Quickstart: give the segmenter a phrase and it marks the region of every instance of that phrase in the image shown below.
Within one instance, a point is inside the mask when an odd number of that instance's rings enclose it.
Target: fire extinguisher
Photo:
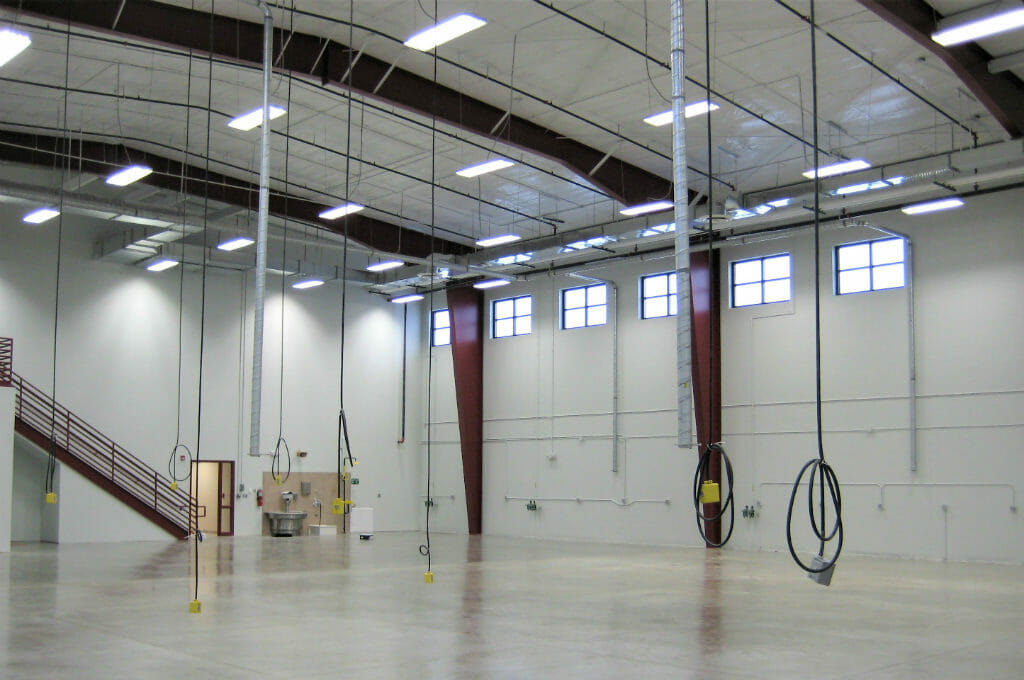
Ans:
[[[258,507],[262,507],[264,503],[263,493],[262,489],[257,489],[256,494],[256,502]]]

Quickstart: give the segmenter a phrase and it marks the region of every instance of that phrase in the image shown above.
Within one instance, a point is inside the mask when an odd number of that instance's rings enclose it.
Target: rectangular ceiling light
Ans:
[[[479,247],[491,247],[510,243],[521,240],[521,236],[514,234],[505,234],[476,241],[476,245]]]
[[[633,216],[662,211],[672,208],[674,204],[669,201],[658,201],[649,203],[632,206],[620,210],[620,214],[627,216]]]
[[[821,166],[817,169],[818,177],[822,178],[834,176],[864,169],[871,167],[871,164],[864,160],[860,159],[854,159],[834,163],[829,165]],[[816,171],[812,168],[801,174],[808,179],[814,179]]]
[[[674,222],[672,223],[668,223],[652,226],[643,230],[638,234],[642,238],[651,237],[674,232],[676,227]]]
[[[105,183],[117,186],[126,186],[135,182],[147,176],[152,173],[152,169],[146,166],[137,165],[133,165],[112,174],[106,178]]]
[[[349,203],[344,205],[335,207],[324,211],[319,214],[320,219],[333,220],[363,210],[365,206],[353,203]]]
[[[40,224],[61,214],[59,211],[55,209],[46,207],[38,209],[27,214],[23,218],[23,222],[31,224]]]
[[[403,261],[393,260],[383,261],[366,266],[366,270],[372,272],[381,272],[400,267],[404,265]]]
[[[4,65],[26,49],[31,43],[31,38],[26,34],[7,28],[0,30],[0,66]]]
[[[228,126],[232,128],[244,131],[249,131],[262,125],[262,107],[259,107],[254,110],[232,119],[228,122]],[[286,109],[280,106],[270,105],[269,110],[269,119],[273,120],[286,114]]]
[[[256,242],[252,239],[244,236],[233,238],[218,244],[217,249],[225,251],[232,251],[240,249],[250,245]]]
[[[515,163],[505,159],[496,159],[465,167],[455,172],[460,177],[470,178],[503,169],[515,165]]]
[[[684,106],[684,118],[690,118],[717,110],[721,107],[713,102],[703,100]],[[672,109],[643,118],[643,122],[656,127],[660,127],[671,123],[673,119],[673,114]]]
[[[866,191],[888,188],[902,184],[906,179],[901,176],[891,178],[841,187],[833,192],[838,195],[845,195],[859,193]]]
[[[942,46],[951,46],[977,40],[989,36],[1024,27],[1024,8],[1018,0],[1005,0],[960,13],[951,15],[938,22],[936,32],[931,35],[931,39]]]
[[[908,215],[916,215],[951,209],[960,207],[964,205],[964,201],[957,197],[948,198],[905,206],[901,208],[902,212]]]
[[[410,294],[392,298],[390,301],[393,303],[401,304],[413,302],[422,300],[425,296],[418,294]]]
[[[499,287],[507,285],[511,282],[507,280],[501,279],[493,279],[491,280],[486,280],[478,282],[472,285],[476,289],[487,289]]]
[[[774,208],[780,208],[788,206],[791,202],[791,198],[781,198],[766,202],[768,205]]]
[[[160,259],[153,262],[147,266],[147,270],[154,272],[160,272],[174,267],[180,264],[175,260],[165,258],[164,259]]]
[[[404,43],[407,46],[420,51],[428,51],[483,26],[487,23],[484,19],[468,14],[462,13],[449,18],[408,38]]]
[[[160,228],[171,226],[174,222],[152,218],[148,218],[131,215],[119,215],[113,218],[116,221],[131,223]]]
[[[292,284],[293,288],[302,290],[320,286],[324,284],[324,280],[313,278],[298,281]]]

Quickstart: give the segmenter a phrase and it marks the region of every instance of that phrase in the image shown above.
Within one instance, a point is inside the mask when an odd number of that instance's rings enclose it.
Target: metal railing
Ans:
[[[13,338],[0,337],[0,387],[10,387],[12,384],[13,368]]]
[[[191,518],[196,517],[195,506],[187,491],[171,489],[171,480],[143,462],[17,374],[10,370],[11,383],[16,390],[15,416],[103,478],[109,481],[124,493],[181,529],[183,536],[192,532]],[[0,376],[3,370],[0,361]]]

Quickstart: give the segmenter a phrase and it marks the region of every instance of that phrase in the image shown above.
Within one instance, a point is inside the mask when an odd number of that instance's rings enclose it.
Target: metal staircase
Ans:
[[[195,504],[187,490],[171,489],[171,480],[140,460],[45,393],[12,371],[11,359],[13,342],[8,338],[0,338],[0,387],[10,386],[16,390],[15,415],[15,431],[131,508],[176,538],[183,539],[191,533],[191,519],[196,517]]]

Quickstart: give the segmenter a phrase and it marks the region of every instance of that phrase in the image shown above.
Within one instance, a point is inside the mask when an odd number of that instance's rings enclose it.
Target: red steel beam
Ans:
[[[691,331],[693,393],[695,404],[698,446],[698,455],[702,455],[707,445],[722,440],[721,397],[721,366],[720,285],[721,277],[719,251],[710,254],[705,250],[693,250],[690,255],[691,301],[692,318]],[[708,479],[722,484],[721,457],[715,453],[710,460]],[[709,542],[721,542],[721,519],[705,524],[705,532]],[[720,503],[704,505],[704,515],[717,515],[720,510]]]
[[[482,291],[467,286],[447,289],[447,297],[452,334],[451,341],[465,490],[469,534],[480,534],[482,529],[482,461],[483,417],[483,374],[484,308]]]
[[[986,67],[990,57],[979,45],[971,43],[956,46],[944,47],[930,39],[941,17],[930,5],[922,0],[857,0],[860,4],[909,37],[943,61],[961,80],[968,89],[995,118],[1008,134],[1015,138],[1024,134],[1024,85],[1019,78],[1010,73],[991,74]]]
[[[278,69],[347,88],[366,96],[426,116],[436,115],[440,122],[553,159],[625,204],[641,203],[671,195],[671,181],[611,156],[593,174],[589,172],[604,160],[605,153],[519,116],[510,115],[499,136],[492,132],[506,114],[506,110],[472,97],[362,52],[349,78],[347,74],[353,50],[350,46],[315,35],[275,29],[275,64]],[[55,2],[51,0],[0,0],[0,4],[26,13],[93,29],[213,54],[250,65],[262,64],[262,24],[146,0],[91,0],[87,2]],[[280,54],[280,45],[287,45],[284,54]]]

